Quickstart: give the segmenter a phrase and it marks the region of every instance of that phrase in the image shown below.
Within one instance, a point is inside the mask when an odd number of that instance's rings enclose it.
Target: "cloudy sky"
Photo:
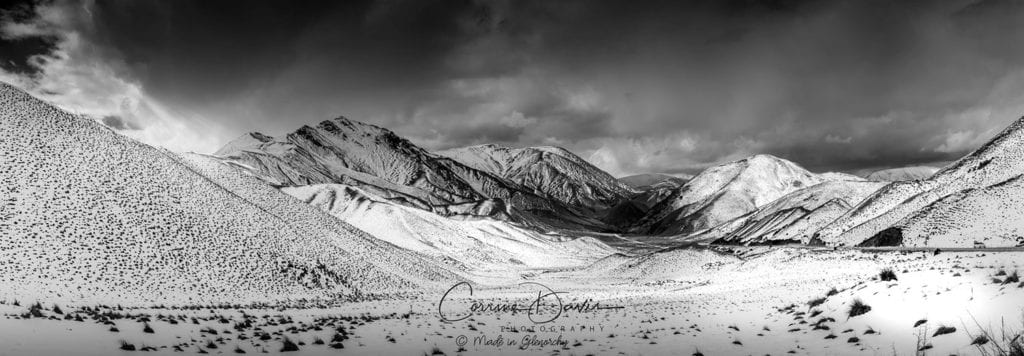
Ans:
[[[812,170],[862,172],[885,167],[943,163],[974,149],[1024,113],[1024,5],[1018,1],[658,1],[304,1],[299,8],[287,1],[134,1],[4,2],[0,23],[0,78],[75,112],[88,115],[127,135],[174,150],[210,152],[249,130],[278,135],[339,115],[387,127],[431,150],[484,143],[563,146],[616,175],[643,172],[692,173],[715,163],[767,152],[799,163]]]

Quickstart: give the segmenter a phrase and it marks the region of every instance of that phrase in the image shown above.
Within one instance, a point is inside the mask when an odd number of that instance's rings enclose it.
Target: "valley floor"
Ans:
[[[806,355],[891,354],[979,354],[1006,343],[1024,329],[1024,285],[1016,277],[1024,252],[1001,251],[913,252],[753,248],[731,256],[700,249],[681,249],[670,258],[658,260],[621,257],[621,261],[599,261],[589,267],[529,274],[516,284],[492,288],[456,286],[445,296],[443,291],[431,291],[416,299],[353,303],[321,308],[253,308],[141,309],[63,305],[60,315],[44,300],[33,316],[31,301],[5,301],[0,307],[0,343],[8,355],[108,355],[122,353],[120,341],[161,354],[281,352],[286,338],[294,342],[299,355],[342,354],[425,354],[664,355],[801,354]],[[882,281],[878,273],[891,268],[896,280]],[[526,312],[541,292],[541,308]],[[988,341],[977,347],[979,335],[988,335]],[[519,312],[508,312],[507,305],[519,306]],[[552,308],[563,306],[560,316]],[[147,324],[153,332],[143,332]]]

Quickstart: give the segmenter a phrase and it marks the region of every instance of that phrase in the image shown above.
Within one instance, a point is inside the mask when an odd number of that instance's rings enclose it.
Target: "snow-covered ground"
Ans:
[[[280,352],[285,337],[297,343],[299,355],[340,354],[431,354],[436,350],[445,354],[624,354],[628,355],[729,354],[884,354],[911,355],[930,344],[925,354],[981,354],[979,348],[970,344],[986,331],[992,340],[980,347],[990,347],[1024,331],[1024,290],[1020,281],[1006,282],[1024,260],[1024,252],[886,252],[813,250],[804,248],[752,248],[730,253],[683,249],[660,252],[666,256],[621,256],[589,266],[525,277],[517,282],[539,283],[485,287],[476,284],[471,297],[465,285],[455,288],[446,298],[442,289],[417,298],[341,304],[315,308],[200,307],[194,310],[159,308],[126,309],[100,308],[98,312],[61,304],[62,314],[53,313],[52,304],[42,300],[41,317],[30,317],[32,300],[0,304],[0,342],[10,354],[61,354],[102,355],[117,354],[122,339],[138,348],[150,345],[159,354],[174,354],[176,346],[186,352],[232,353],[236,347],[248,352]],[[461,321],[442,321],[438,308],[450,320],[469,314],[468,302],[530,304],[545,287],[559,292],[563,305],[591,301],[620,309],[570,310],[549,323],[535,324],[526,313],[478,312]],[[868,307],[863,314],[850,316],[851,305],[858,300]],[[330,347],[339,327],[345,331],[340,350]],[[897,280],[880,281],[879,272],[891,268]],[[619,267],[635,263],[643,273]],[[554,314],[534,314],[535,320],[548,319]],[[956,328],[947,334],[935,335],[943,327]],[[147,323],[154,333],[142,332]]]

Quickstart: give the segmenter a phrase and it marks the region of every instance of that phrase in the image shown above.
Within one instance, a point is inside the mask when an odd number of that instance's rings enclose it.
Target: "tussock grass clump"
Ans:
[[[941,325],[935,332],[932,336],[934,337],[942,335],[950,334],[956,332],[957,328],[953,327]]]
[[[299,349],[298,345],[289,339],[286,336],[282,342],[282,347],[281,352],[289,352],[298,351]]]
[[[1006,277],[1003,282],[1003,284],[1019,283],[1020,282],[1018,272],[1014,271]]]
[[[848,311],[848,316],[850,318],[865,314],[871,311],[871,306],[864,304],[859,298],[852,300],[850,307]]]
[[[987,344],[990,341],[987,335],[983,334],[982,334],[975,337],[970,345],[975,346],[979,346]]]
[[[898,280],[896,275],[891,268],[884,268],[879,274],[879,276],[880,280],[885,281],[896,281]]]
[[[836,288],[832,287],[826,294],[826,297],[830,297],[839,293],[839,292]]]
[[[33,317],[40,318],[44,317],[43,313],[42,312],[43,308],[41,304],[42,303],[37,302],[29,307],[29,314]]]
[[[821,298],[816,298],[811,300],[807,303],[809,308],[813,308],[818,306],[822,304],[826,301],[826,297],[819,297]]]
[[[132,344],[128,342],[125,340],[120,340],[120,349],[126,351],[135,351],[136,347]]]

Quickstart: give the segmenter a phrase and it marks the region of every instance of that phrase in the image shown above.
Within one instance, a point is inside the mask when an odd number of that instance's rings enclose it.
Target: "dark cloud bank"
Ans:
[[[307,2],[121,1],[28,4],[5,5],[2,47],[5,77],[37,91],[46,89],[55,101],[104,117],[116,117],[116,128],[137,132],[141,139],[179,149],[211,151],[230,138],[255,129],[276,135],[306,124],[341,115],[389,127],[427,147],[436,149],[490,142],[511,145],[563,145],[615,174],[646,172],[695,172],[713,163],[768,152],[797,162],[811,169],[852,171],[949,161],[978,146],[1024,112],[1024,5],[1016,1],[578,1],[339,1]],[[110,84],[93,90],[62,89],[58,76],[88,68]],[[170,127],[193,133],[161,137]],[[86,102],[110,102],[93,108]]]

